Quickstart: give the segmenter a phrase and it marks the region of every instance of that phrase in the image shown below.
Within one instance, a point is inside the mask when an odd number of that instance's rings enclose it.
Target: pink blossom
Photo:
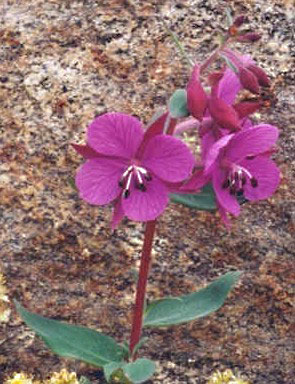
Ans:
[[[197,190],[210,181],[212,182],[216,196],[217,204],[221,209],[224,220],[227,212],[232,214],[238,216],[240,212],[240,206],[236,198],[237,194],[242,193],[249,201],[256,201],[268,198],[274,193],[279,183],[279,170],[270,158],[271,149],[278,137],[278,131],[276,127],[266,124],[260,124],[234,134],[226,135],[212,145],[206,154],[203,171],[197,171],[192,177],[183,187],[183,191]]]
[[[81,198],[93,205],[103,205],[114,202],[114,211],[112,226],[116,226],[124,215],[133,220],[142,221],[153,220],[163,212],[169,201],[169,190],[175,190],[177,184],[190,176],[195,163],[194,158],[187,146],[180,140],[174,137],[161,134],[165,120],[163,115],[144,132],[140,121],[134,117],[120,113],[107,113],[96,118],[88,127],[87,138],[87,146],[74,145],[74,147],[86,160],[79,170],[76,176],[76,184],[79,190]]]

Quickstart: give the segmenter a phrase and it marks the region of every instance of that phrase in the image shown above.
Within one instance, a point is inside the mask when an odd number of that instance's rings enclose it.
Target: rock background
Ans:
[[[83,142],[87,126],[94,116],[109,111],[119,111],[136,115],[146,123],[158,107],[164,107],[175,88],[185,86],[190,71],[177,52],[161,23],[160,14],[178,35],[192,58],[201,61],[216,45],[217,32],[225,25],[225,8],[230,7],[236,14],[247,13],[251,21],[251,28],[259,30],[264,37],[252,46],[236,46],[240,51],[250,53],[269,74],[275,85],[276,103],[272,108],[262,111],[257,119],[277,125],[280,129],[280,148],[275,158],[282,171],[282,182],[278,191],[269,201],[247,205],[229,233],[222,225],[217,215],[192,211],[182,206],[171,205],[159,221],[149,288],[149,298],[185,293],[203,286],[221,273],[239,268],[244,271],[243,278],[222,309],[212,316],[187,325],[166,330],[149,330],[150,341],[140,354],[158,361],[158,371],[150,383],[204,383],[215,369],[231,368],[240,372],[253,384],[292,384],[295,376],[294,323],[295,135],[295,44],[294,9],[291,2],[273,1],[202,1],[62,0],[8,1],[0,0],[0,55],[0,200],[0,268],[6,279],[10,299],[17,298],[30,310],[51,317],[93,327],[111,335],[121,341],[128,338],[134,294],[134,270],[138,266],[142,239],[142,224],[125,221],[113,235],[109,229],[110,209],[89,206],[78,197],[69,182],[82,160],[70,147],[71,142]],[[95,384],[105,382],[100,372],[78,362],[60,359],[49,352],[38,338],[24,326],[13,308],[10,319],[0,327],[0,380],[16,371],[24,371],[44,379],[51,372],[66,367],[88,377]]]

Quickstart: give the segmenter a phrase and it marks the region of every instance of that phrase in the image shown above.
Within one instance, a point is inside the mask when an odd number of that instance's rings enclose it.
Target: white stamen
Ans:
[[[129,191],[132,177],[133,174],[131,172],[128,177],[126,185],[124,191]]]
[[[136,175],[140,184],[143,184],[143,180],[141,176],[141,174],[138,169],[138,167],[135,168]]]
[[[123,177],[124,179],[133,168],[132,164],[131,167],[130,165],[124,173],[123,173],[121,178],[123,179]]]
[[[146,175],[147,174],[147,170],[141,167],[137,166],[134,168],[143,174]]]

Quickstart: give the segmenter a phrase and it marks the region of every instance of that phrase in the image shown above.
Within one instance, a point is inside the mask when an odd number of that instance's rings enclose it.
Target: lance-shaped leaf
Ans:
[[[116,343],[114,339],[97,331],[85,327],[77,326],[51,319],[29,312],[17,302],[15,300],[16,309],[26,324],[41,337],[50,349],[57,354],[61,356],[80,360],[98,367],[101,367],[113,361],[121,361],[125,353],[122,347]]]
[[[219,309],[223,304],[228,294],[240,276],[241,272],[235,271],[237,272],[230,272],[220,277],[204,288],[196,292],[184,296],[167,298],[161,299],[152,303],[147,307],[144,319],[144,327],[162,327],[184,323],[203,317]]]
[[[187,93],[185,89],[177,89],[173,94],[170,99],[169,102],[169,107],[170,115],[174,118],[186,117],[189,116],[189,112],[187,108]]]

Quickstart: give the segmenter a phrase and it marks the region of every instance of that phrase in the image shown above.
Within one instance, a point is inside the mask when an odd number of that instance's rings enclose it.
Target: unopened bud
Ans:
[[[237,104],[233,105],[233,107],[238,114],[239,118],[242,119],[247,116],[255,112],[261,107],[261,103],[258,101],[244,101],[246,102],[241,102]]]
[[[256,77],[260,85],[264,87],[269,87],[270,85],[270,80],[267,75],[262,68],[259,67],[254,64],[251,64],[247,66],[247,70],[248,68]]]
[[[238,113],[236,112],[234,108],[221,99],[217,97],[210,97],[208,105],[210,114],[215,121],[223,128],[227,129],[231,131],[237,131],[241,129]]]
[[[224,72],[223,71],[219,71],[217,72],[213,72],[209,74],[208,78],[208,82],[211,87],[213,87],[219,83],[219,82],[222,78],[224,74]]]
[[[192,116],[201,121],[202,121],[205,111],[207,107],[208,100],[207,95],[201,84],[200,80],[199,71],[199,66],[195,65],[192,75],[188,83],[187,88],[187,105],[188,109]]]
[[[253,72],[244,67],[239,71],[239,75],[240,81],[243,87],[244,88],[255,94],[259,94],[260,89],[258,80]]]
[[[254,32],[250,32],[241,35],[237,37],[237,41],[242,42],[255,42],[259,40],[262,36],[259,34]]]
[[[238,16],[234,21],[233,24],[234,25],[238,28],[243,24],[248,21],[248,20],[247,16],[243,15]]]

